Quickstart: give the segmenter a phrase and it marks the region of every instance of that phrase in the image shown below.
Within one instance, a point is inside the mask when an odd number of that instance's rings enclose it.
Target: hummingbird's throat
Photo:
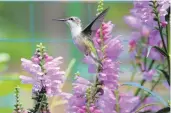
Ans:
[[[79,35],[80,35],[80,34],[82,30],[81,26],[73,26],[75,27],[70,27],[71,31],[73,37],[75,37]]]

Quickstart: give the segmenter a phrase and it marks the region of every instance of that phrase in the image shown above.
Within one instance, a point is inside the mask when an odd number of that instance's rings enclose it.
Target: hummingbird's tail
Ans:
[[[98,59],[91,51],[90,56],[95,62],[96,62],[98,66],[102,67],[102,63],[100,59]]]

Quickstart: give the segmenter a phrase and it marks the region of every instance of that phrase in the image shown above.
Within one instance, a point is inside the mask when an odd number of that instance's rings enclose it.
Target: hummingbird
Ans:
[[[97,51],[94,46],[93,39],[94,36],[96,32],[100,27],[103,21],[105,16],[109,9],[110,8],[107,8],[104,10],[99,14],[84,28],[82,28],[81,20],[78,17],[72,16],[68,18],[62,19],[52,19],[52,20],[65,22],[69,27],[70,28],[73,42],[77,47],[80,51],[84,53],[84,55],[89,56],[97,63],[100,65],[102,65],[102,64],[99,58],[98,59]]]

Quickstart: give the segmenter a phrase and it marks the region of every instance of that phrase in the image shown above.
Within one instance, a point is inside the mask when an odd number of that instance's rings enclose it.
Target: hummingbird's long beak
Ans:
[[[64,22],[68,20],[66,19],[51,19],[54,21],[63,21]]]

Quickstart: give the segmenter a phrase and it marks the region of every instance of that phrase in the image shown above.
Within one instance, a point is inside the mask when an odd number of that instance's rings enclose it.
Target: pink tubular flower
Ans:
[[[149,49],[150,48],[153,46],[155,46],[162,47],[162,43],[161,38],[159,32],[160,31],[150,29],[150,28],[145,25],[144,25],[139,29],[137,30],[139,31],[133,32],[132,33],[130,37],[131,38],[129,42],[129,50],[131,58],[135,59],[136,55],[137,57],[137,53],[139,53],[138,55],[143,56],[147,57],[147,56],[148,50],[149,52],[148,57],[148,58],[151,58],[153,60],[163,60],[163,55],[160,54],[157,50],[153,48],[149,51]],[[141,51],[141,53],[139,52],[137,51]]]
[[[102,31],[103,39],[104,41],[112,37],[112,31],[114,26],[110,20],[108,23],[102,23]],[[101,34],[100,29],[98,29],[96,33],[96,36],[94,37],[97,37],[97,42],[100,43],[101,43],[100,36],[101,35],[100,32]]]
[[[103,23],[102,26],[102,30],[103,34],[102,37],[103,37],[102,41],[98,41],[101,40],[100,33],[100,29],[97,30],[96,35],[94,38],[94,42],[95,48],[96,48],[98,52],[98,56],[103,59],[104,57],[109,58],[113,60],[116,60],[120,54],[123,50],[123,45],[122,45],[120,40],[118,38],[120,37],[117,37],[113,38],[112,33],[113,28],[114,26],[111,22],[110,20],[108,23]],[[104,50],[104,54],[103,52]]]
[[[106,87],[104,87],[103,90],[104,90],[104,94],[100,96],[99,97],[97,103],[98,108],[103,112],[101,113],[119,113],[117,112],[122,113],[130,113],[134,108],[140,101],[139,97],[135,97],[131,94],[127,94],[123,93],[119,94],[118,103],[117,103],[116,98],[114,92],[113,92],[109,89]],[[116,104],[118,104],[119,107],[119,111],[117,111],[116,106]]]
[[[81,77],[77,76],[75,82],[72,84],[73,86],[74,95],[80,96],[84,96],[87,90],[87,89],[91,84],[89,81]]]
[[[113,60],[117,60],[119,56],[123,50],[123,45],[122,45],[120,40],[118,38],[120,37],[116,37],[116,38],[106,40],[105,43],[105,47],[106,45],[105,49],[105,53],[107,58],[109,58]]]
[[[157,25],[157,22],[155,21],[154,20],[155,15],[152,13],[153,9],[152,6],[148,5],[151,4],[149,1],[140,1],[136,0],[138,1],[134,1],[134,7],[131,11],[132,15],[133,15],[139,19],[140,19],[142,23],[153,28]],[[159,16],[160,20],[161,23],[166,22],[165,20],[165,16],[166,16],[168,12],[167,11],[168,8],[170,3],[169,4],[169,0],[160,0],[156,1],[158,5],[157,11],[159,12]]]
[[[115,113],[115,109],[116,99],[113,92],[109,89],[110,88],[105,87],[103,89],[103,94],[99,96],[98,100],[97,100],[96,104],[98,107],[102,112],[103,113]]]
[[[73,94],[66,100],[68,101],[67,106],[67,113],[84,113],[85,111],[84,106],[86,106],[86,94],[85,96],[86,91],[90,84],[91,83],[87,80],[79,76],[77,76],[76,79],[72,85],[73,85]]]
[[[87,107],[87,103],[86,94],[88,88],[90,87],[91,83],[87,80],[79,76],[77,76],[76,79],[72,85],[73,85],[73,94],[67,99],[66,97],[65,100],[66,98],[68,102],[67,105],[67,113],[87,113],[87,109],[88,110],[92,113],[101,113],[100,110],[98,110],[96,106],[93,104],[90,105],[88,109]]]
[[[131,40],[129,42],[129,51],[131,52],[135,51],[137,45],[141,39],[141,35],[140,32],[132,32],[131,37],[130,36]]]
[[[120,100],[119,98],[120,113],[130,113],[139,102],[140,101],[139,97],[135,97],[131,94],[127,93],[128,94],[120,94],[120,98],[119,96]]]
[[[153,80],[153,76],[156,74],[156,70],[152,69],[153,70],[146,71],[143,73],[144,79],[148,81],[152,81]]]
[[[147,111],[151,111],[155,112],[159,110],[161,108],[159,106],[155,105],[147,107],[146,107],[142,110]],[[144,105],[152,103],[155,103],[156,102],[154,98],[152,97],[147,97],[144,101],[143,103]]]
[[[120,37],[113,38],[112,35],[113,26],[115,26],[110,22],[106,23],[103,23],[102,26],[102,35],[103,39],[101,39],[100,29],[97,30],[96,35],[93,40],[94,42],[95,47],[97,51],[98,56],[101,60],[102,64],[102,68],[101,71],[97,72],[99,73],[98,80],[103,83],[106,87],[113,89],[116,89],[118,86],[118,79],[119,67],[119,63],[117,60],[120,54],[123,50],[123,45],[122,45],[120,40],[118,38]],[[96,72],[97,66],[96,68],[95,62],[90,58],[92,57],[85,57],[84,62],[88,64],[89,66],[89,72]]]
[[[169,0],[163,0],[153,1],[153,3],[147,0],[148,1],[143,1],[135,0],[133,9],[131,9],[131,15],[127,16],[124,17],[125,22],[131,27],[141,33],[140,36],[141,42],[139,43],[143,44],[142,43],[146,46],[141,46],[140,44],[136,44],[135,46],[135,42],[136,42],[132,36],[131,39],[130,43],[131,57],[133,57],[133,59],[138,51],[143,51],[138,55],[140,56],[142,55],[146,57],[147,55],[148,50],[153,46],[155,46],[162,47],[162,43],[159,31],[157,30],[155,30],[158,25],[156,19],[154,19],[156,15],[154,14],[153,9],[154,1],[156,5],[157,3],[157,7],[156,11],[159,13],[158,17],[159,15],[160,25],[161,23],[162,27],[166,27],[167,23],[165,19],[165,16],[168,14],[167,9],[168,9],[170,4]],[[156,50],[153,47],[149,52],[149,53],[148,57],[152,59],[153,60],[163,60],[163,56]],[[145,38],[145,39],[142,38],[146,37]],[[137,50],[135,51],[132,50]]]
[[[112,36],[112,30],[114,25],[110,22],[103,24],[102,29],[104,32],[103,36],[104,38],[103,42],[99,43],[95,43],[98,41],[94,40],[94,41],[96,49],[99,50],[99,57],[102,58],[102,69],[99,73],[98,79],[107,87],[111,89],[116,89],[118,86],[118,82],[119,66],[119,62],[117,60],[118,57],[123,50],[123,47],[120,40],[119,41],[118,37],[114,38]],[[94,39],[97,39],[101,37],[99,37],[94,37]],[[104,44],[102,47],[101,45],[104,43]],[[105,38],[106,37],[108,38]]]
[[[40,91],[43,85],[44,86],[46,87],[47,94],[50,96],[56,95],[61,92],[61,87],[64,82],[65,78],[64,77],[65,72],[61,71],[60,70],[59,64],[63,63],[60,61],[62,58],[63,57],[59,57],[57,58],[56,58],[46,62],[43,66],[44,70],[41,69],[40,65],[37,64],[32,61],[22,58],[21,61],[22,61],[22,65],[23,69],[32,75],[31,77],[25,76],[20,76],[20,80],[21,79],[23,83],[28,84],[32,84],[33,86],[33,92]]]
[[[118,83],[118,79],[119,75],[118,76],[119,72],[119,64],[121,63],[117,62],[113,62],[111,59],[107,59],[103,61],[103,68],[102,70],[99,74],[98,78],[104,85],[112,90],[117,89],[119,85]]]
[[[137,29],[139,30],[142,26],[141,20],[137,18],[134,16],[128,15],[130,16],[126,16],[125,15],[124,20],[126,23],[127,24],[132,28]]]

